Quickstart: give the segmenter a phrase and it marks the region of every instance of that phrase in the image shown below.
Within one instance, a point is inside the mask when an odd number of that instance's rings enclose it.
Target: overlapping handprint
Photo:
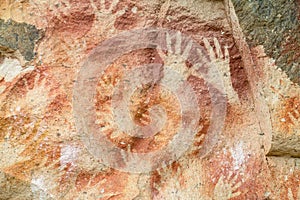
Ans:
[[[30,182],[31,180],[39,179],[40,172],[44,170],[55,171],[55,167],[57,163],[57,159],[60,149],[59,145],[54,142],[56,133],[50,130],[47,125],[47,120],[50,120],[49,113],[60,113],[61,105],[56,103],[62,100],[62,94],[58,84],[52,74],[43,67],[37,67],[36,69],[18,76],[14,80],[14,84],[5,91],[5,100],[1,106],[0,131],[0,148],[1,152],[0,159],[0,170],[13,175],[19,179]],[[54,177],[59,177],[63,172],[45,178],[50,179]],[[36,183],[32,183],[34,189],[41,190]],[[45,191],[45,193],[52,192],[53,187],[50,191]],[[56,179],[52,181],[58,181]]]
[[[211,125],[207,132],[211,138],[205,145],[204,152],[208,152],[217,140],[217,135],[221,131],[224,120],[226,106],[221,78],[218,67],[214,67],[216,62],[212,62],[204,49],[190,38],[178,32],[156,29],[142,29],[123,33],[105,41],[92,52],[94,52],[89,58],[78,77],[74,92],[74,110],[77,121],[77,128],[84,132],[83,140],[91,153],[109,166],[118,169],[133,172],[145,172],[154,170],[162,164],[168,165],[179,158],[189,147],[193,143],[195,135],[203,128],[199,123],[199,106],[197,96],[191,84],[188,80],[190,76],[205,80],[210,88],[212,107]],[[119,147],[119,143],[123,145],[127,143],[119,140],[118,144],[114,144],[115,139],[107,139],[111,136],[118,137],[124,133],[134,138],[144,139],[155,137],[164,129],[166,123],[171,120],[168,106],[160,103],[153,104],[159,96],[160,102],[164,98],[157,95],[152,100],[146,96],[141,105],[147,102],[146,111],[137,109],[133,106],[133,111],[139,113],[139,125],[132,119],[131,108],[134,103],[132,97],[136,94],[144,94],[136,91],[161,92],[165,89],[170,92],[162,96],[173,95],[179,104],[182,122],[178,124],[178,128],[169,129],[177,132],[172,137],[171,142],[164,148],[148,152],[132,152],[130,145],[127,149]],[[164,63],[163,67],[160,63],[155,63],[137,67],[132,67],[121,76],[108,78],[114,84],[108,84],[109,90],[102,88],[110,96],[103,96],[102,104],[96,103],[101,109],[96,108],[89,102],[96,102],[93,98],[105,93],[96,90],[98,83],[95,75],[104,72],[107,66],[111,66],[116,59],[126,53],[155,46]],[[83,109],[91,111],[82,117]],[[95,112],[105,109],[105,115]],[[116,42],[120,45],[116,48],[111,44]],[[114,4],[105,12],[110,13]],[[106,102],[111,102],[111,108],[107,107]],[[104,87],[106,81],[102,79]],[[192,67],[187,66],[188,61]],[[155,89],[158,84],[160,89]],[[110,156],[112,151],[115,156]]]

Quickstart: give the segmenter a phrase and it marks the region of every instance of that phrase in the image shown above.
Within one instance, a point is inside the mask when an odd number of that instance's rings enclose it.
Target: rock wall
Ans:
[[[189,0],[139,0],[28,0],[18,1],[0,0],[0,199],[196,199],[251,199],[279,199],[300,200],[300,126],[299,1]]]

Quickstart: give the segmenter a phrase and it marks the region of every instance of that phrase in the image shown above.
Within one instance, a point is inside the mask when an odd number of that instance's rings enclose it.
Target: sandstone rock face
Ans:
[[[299,1],[293,1],[179,0],[128,1],[124,0],[38,0],[14,1],[0,0],[0,199],[180,199],[213,199],[217,200],[240,199],[279,199],[300,200],[300,142]]]

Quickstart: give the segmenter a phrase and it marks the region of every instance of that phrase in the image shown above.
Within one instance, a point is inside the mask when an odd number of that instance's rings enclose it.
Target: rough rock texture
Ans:
[[[261,69],[267,77],[263,83],[263,89],[265,93],[265,97],[269,105],[269,109],[271,113],[271,120],[273,123],[273,133],[272,148],[268,155],[282,155],[287,154],[293,156],[299,157],[299,110],[299,79],[300,75],[299,58],[300,47],[299,34],[299,2],[295,1],[262,1],[233,1],[234,6],[243,32],[247,41],[252,49],[252,53],[257,56],[253,57],[255,65],[265,67]],[[244,12],[249,13],[249,17],[245,17]],[[292,80],[282,79],[283,76]],[[267,55],[275,60],[270,60]],[[278,66],[279,70],[274,69]]]
[[[37,0],[19,1],[0,0],[0,195],[0,199],[191,199],[215,200],[242,199],[279,199],[300,200],[300,97],[299,74],[299,21],[296,1],[256,1],[166,0],[140,1],[129,0],[57,0],[41,1]],[[106,145],[97,147],[97,142],[106,139],[118,149],[130,155],[141,155],[145,157],[152,152],[159,151],[169,144],[172,139],[177,138],[180,126],[191,121],[196,125],[191,144],[180,157],[171,162],[168,156],[157,158],[159,166],[151,171],[136,173],[124,170],[130,158],[112,151],[105,153]],[[111,63],[106,63],[114,53],[126,48],[122,40],[109,40],[129,30],[152,27],[164,28],[175,31],[165,35],[155,35],[152,39],[161,37],[161,50],[153,45],[123,53]],[[139,67],[157,63],[160,67],[155,77],[156,81],[140,85],[129,95],[126,106],[128,113],[132,122],[117,120],[115,111],[126,97],[128,88],[144,78],[140,75],[134,76]],[[142,127],[151,127],[147,130],[159,129],[158,133],[145,138],[130,135],[125,129],[129,123]],[[192,101],[191,94],[183,95],[189,89],[176,88],[177,82],[189,83],[197,100],[196,106],[186,112],[180,112],[183,108],[182,99]],[[83,82],[87,85],[77,92],[82,76],[87,76],[93,70],[93,66],[106,68],[102,74],[96,74]],[[80,130],[78,124],[90,118],[89,112],[94,109],[93,121]],[[85,140],[92,126],[102,132],[90,140]],[[169,68],[181,75],[178,79],[165,80]],[[76,99],[85,98],[91,91],[93,99],[89,99],[92,109]],[[126,44],[137,44],[143,33],[127,40]],[[200,112],[199,120],[189,119],[197,108]],[[177,89],[170,93],[161,82]],[[106,163],[111,159],[117,163],[118,169]],[[110,48],[102,50],[97,47],[108,43]],[[220,105],[226,105],[226,110],[213,109]],[[216,124],[222,126],[220,131],[212,129]],[[184,142],[177,144],[173,151],[181,148]],[[210,69],[217,69],[218,73],[209,74]],[[113,96],[117,88],[121,88],[119,95]],[[93,91],[88,87],[92,82],[95,87]],[[163,106],[164,112],[158,109],[157,105]],[[217,96],[224,100],[215,102]],[[99,66],[100,61],[108,66]],[[153,121],[160,119],[153,127]],[[165,122],[161,128],[158,122]],[[224,85],[220,88],[216,86],[220,83]],[[195,105],[189,102],[185,105]]]
[[[300,56],[299,52],[300,46],[300,41],[299,2],[292,0],[287,1],[285,0],[268,0],[264,1],[254,0],[247,1],[233,0],[234,7],[239,18],[239,21],[249,45],[252,46],[263,45],[266,53],[270,57],[276,60],[276,65],[284,71],[293,82],[300,83],[300,71],[299,67],[300,61]]]
[[[41,37],[41,32],[37,30],[35,26],[24,23],[18,23],[9,19],[6,23],[2,18],[0,21],[0,42],[1,54],[3,54],[16,51],[18,50],[24,58],[28,61],[33,59],[34,57],[34,48],[36,43]]]

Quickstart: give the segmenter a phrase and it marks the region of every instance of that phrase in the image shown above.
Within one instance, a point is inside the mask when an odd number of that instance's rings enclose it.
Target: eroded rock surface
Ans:
[[[234,6],[244,33],[250,46],[263,45],[266,53],[269,56],[276,60],[276,65],[284,71],[292,81],[299,84],[300,82],[299,55],[300,43],[299,36],[300,32],[299,13],[299,2],[295,1],[275,1],[271,0],[263,1],[247,1],[233,0]]]
[[[0,46],[6,48],[0,60],[0,199],[207,199],[223,200],[234,199],[279,199],[300,200],[300,134],[299,39],[299,21],[296,1],[262,1],[159,0],[149,1],[97,0],[0,1],[0,34]],[[175,139],[180,139],[168,154],[159,153],[145,164],[159,163],[151,170],[146,166],[141,168],[140,162],[153,152],[160,152]],[[194,127],[192,137],[184,138],[188,134],[186,126],[189,122]],[[146,29],[145,31],[128,38],[128,31]],[[155,66],[149,71],[139,71],[144,66]],[[169,30],[157,35],[156,29]],[[171,154],[183,150],[182,155]],[[147,76],[151,81],[143,82]],[[182,149],[187,142],[188,149]]]
[[[33,59],[35,55],[34,54],[34,48],[37,41],[41,38],[42,32],[36,29],[37,28],[33,25],[24,23],[19,23],[12,20],[4,21],[2,18],[0,21],[0,49],[1,54],[6,54],[11,53],[17,51],[19,51],[24,58],[24,59],[28,61]]]

